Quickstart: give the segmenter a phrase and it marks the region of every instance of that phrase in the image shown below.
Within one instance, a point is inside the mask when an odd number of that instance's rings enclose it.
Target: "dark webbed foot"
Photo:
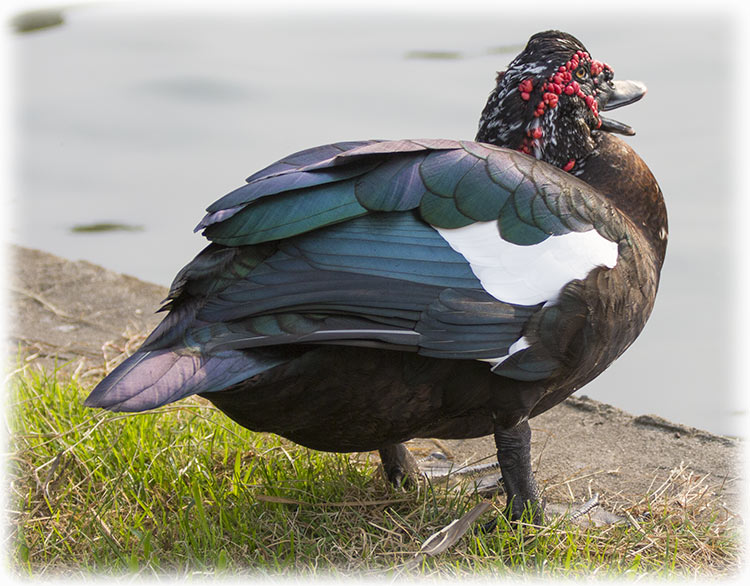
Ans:
[[[397,487],[407,486],[415,482],[420,474],[419,468],[415,459],[404,444],[399,443],[387,446],[378,450],[384,471],[387,478],[390,483]]]
[[[520,520],[525,510],[530,507],[533,521],[538,524],[543,523],[543,514],[544,506],[532,470],[530,447],[531,443],[531,430],[527,420],[509,429],[496,428],[494,433],[497,450],[497,455],[502,473],[502,480],[507,497],[507,512],[510,520]]]

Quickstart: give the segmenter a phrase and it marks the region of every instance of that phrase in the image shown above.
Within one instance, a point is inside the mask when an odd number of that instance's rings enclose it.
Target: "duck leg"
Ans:
[[[414,481],[420,473],[419,468],[414,457],[402,443],[398,443],[379,448],[379,453],[384,471],[389,482],[396,487],[401,487]]]
[[[502,480],[507,497],[507,512],[511,520],[519,520],[527,506],[532,507],[534,522],[541,524],[543,520],[543,508],[538,487],[533,474],[530,449],[531,445],[531,428],[526,420],[509,429],[504,429],[496,425],[494,433],[498,460],[502,473]]]

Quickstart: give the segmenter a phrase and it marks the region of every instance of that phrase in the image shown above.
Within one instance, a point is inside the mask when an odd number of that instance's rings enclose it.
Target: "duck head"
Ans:
[[[614,109],[635,102],[645,95],[647,89],[642,83],[634,81],[615,81],[611,66],[592,58],[581,42],[571,35],[560,31],[545,31],[532,36],[524,50],[513,60],[505,71],[498,73],[496,87],[490,95],[481,117],[476,141],[518,150],[573,173],[577,166],[596,149],[596,133],[605,132],[634,135],[633,128],[601,115],[601,111]]]

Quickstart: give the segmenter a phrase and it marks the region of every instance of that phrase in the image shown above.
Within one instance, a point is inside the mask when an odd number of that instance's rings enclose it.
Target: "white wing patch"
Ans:
[[[555,302],[561,290],[571,280],[585,278],[589,272],[598,266],[614,267],[617,261],[618,249],[617,243],[605,239],[594,229],[584,232],[572,232],[563,235],[551,236],[539,244],[526,246],[514,244],[501,238],[497,221],[474,223],[461,228],[451,229],[435,228],[454,250],[464,256],[485,290],[498,300],[514,304],[529,305]]]
[[[485,359],[478,359],[481,361],[487,362],[493,365],[493,367],[499,365],[512,355],[526,348],[530,345],[528,341],[525,336],[522,336],[511,345],[508,350],[508,354],[500,357]]]

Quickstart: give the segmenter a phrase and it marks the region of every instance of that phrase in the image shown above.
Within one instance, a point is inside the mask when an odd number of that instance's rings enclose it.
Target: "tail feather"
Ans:
[[[220,352],[210,355],[199,355],[181,354],[171,350],[137,351],[122,363],[97,385],[85,401],[85,406],[105,408],[112,411],[142,411],[158,407],[194,394],[219,391],[285,362],[284,358],[259,355],[232,350]]]

